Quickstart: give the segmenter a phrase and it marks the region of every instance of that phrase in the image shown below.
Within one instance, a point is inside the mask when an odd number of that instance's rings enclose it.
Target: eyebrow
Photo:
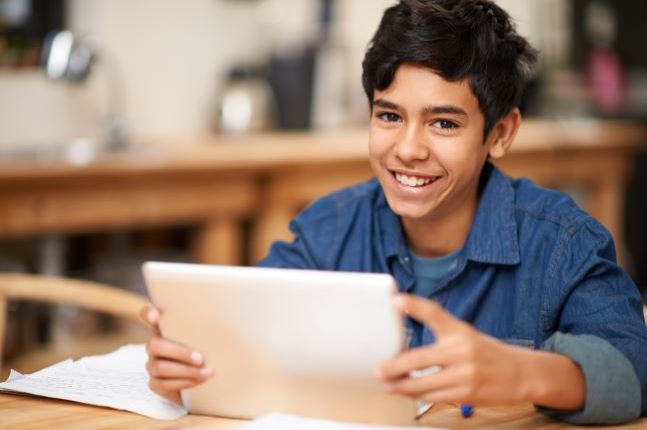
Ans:
[[[462,109],[454,105],[439,105],[437,106],[431,105],[425,107],[420,111],[424,114],[451,114],[463,116],[468,116],[466,112]],[[395,103],[382,99],[377,99],[373,101],[373,105],[379,107],[387,109],[398,110],[400,109],[400,106]]]

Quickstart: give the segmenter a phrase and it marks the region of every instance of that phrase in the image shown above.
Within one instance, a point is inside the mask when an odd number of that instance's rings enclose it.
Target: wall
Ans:
[[[90,81],[81,86],[49,81],[41,71],[0,71],[0,145],[60,142],[81,135],[97,135],[100,118],[107,108],[106,71],[111,70],[110,79],[121,74],[125,95],[124,112],[134,135],[145,138],[182,136],[203,133],[210,127],[211,105],[221,77],[232,62],[257,58],[271,41],[262,34],[264,22],[259,26],[255,18],[256,5],[252,2],[242,2],[207,0],[137,0],[69,0],[68,4],[69,26],[80,34],[91,34],[101,50],[101,61]],[[298,36],[299,27],[309,12],[306,1],[296,2],[280,28],[293,32]]]
[[[260,0],[254,1],[212,0],[68,0],[68,23],[77,34],[92,34],[101,51],[101,62],[88,82],[80,86],[50,81],[39,71],[0,72],[0,146],[61,142],[80,136],[97,137],[100,133],[100,120],[104,117],[111,97],[119,99],[119,86],[113,83],[121,81],[124,93],[122,110],[136,139],[151,140],[201,134],[209,131],[213,115],[213,105],[221,80],[229,66],[234,62],[263,60],[271,49],[311,38],[316,27],[317,0]],[[335,39],[344,49],[347,100],[355,116],[349,122],[363,121],[365,100],[360,83],[361,61],[365,48],[379,21],[382,11],[394,0],[343,0],[337,2]],[[537,43],[542,37],[537,1],[529,0],[499,0],[517,19],[521,31]],[[561,4],[564,0],[545,0]]]

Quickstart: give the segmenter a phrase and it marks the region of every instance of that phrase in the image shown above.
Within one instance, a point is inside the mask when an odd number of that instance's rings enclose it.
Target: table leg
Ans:
[[[5,332],[7,328],[7,320],[8,316],[7,314],[8,310],[6,298],[0,296],[0,369],[2,369],[2,361],[3,357],[4,347]],[[0,375],[1,376],[5,375]]]
[[[273,242],[279,240],[291,240],[293,237],[289,230],[289,222],[295,215],[296,211],[291,209],[291,207],[284,204],[273,204],[261,213],[255,222],[251,246],[251,259],[255,263],[266,256]]]
[[[614,240],[616,246],[617,260],[621,266],[625,264],[624,257],[625,248],[624,235],[624,209],[625,205],[623,184],[619,181],[614,181],[612,177],[595,185],[596,189],[592,194],[590,205],[590,213],[604,225],[608,229]]]
[[[193,238],[192,248],[192,252],[194,260],[199,263],[210,264],[217,264],[238,265],[242,264],[241,252],[242,248],[242,235],[240,223],[233,218],[221,218],[207,222],[199,227]]]

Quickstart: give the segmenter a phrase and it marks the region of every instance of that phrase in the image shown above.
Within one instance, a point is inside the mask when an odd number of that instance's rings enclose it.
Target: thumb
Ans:
[[[140,311],[140,318],[151,327],[156,334],[159,334],[159,321],[161,312],[153,306],[144,306]]]
[[[429,327],[437,338],[441,337],[445,334],[465,324],[443,309],[439,304],[434,301],[407,294],[397,294],[394,299],[395,306],[400,312],[409,316],[419,322],[424,324]]]

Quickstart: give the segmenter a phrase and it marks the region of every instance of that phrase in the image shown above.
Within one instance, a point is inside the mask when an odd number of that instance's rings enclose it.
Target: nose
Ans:
[[[395,146],[394,145],[395,156],[405,163],[409,163],[414,161],[425,160],[430,156],[430,149],[423,132],[419,127],[412,127],[405,127],[396,138],[397,140]]]

